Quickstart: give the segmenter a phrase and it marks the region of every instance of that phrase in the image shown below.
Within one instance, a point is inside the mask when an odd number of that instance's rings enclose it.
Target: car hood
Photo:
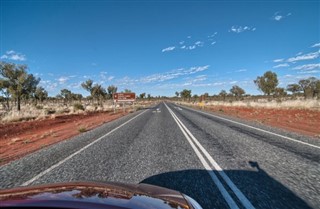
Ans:
[[[138,184],[108,183],[86,182],[74,182],[68,183],[49,184],[37,186],[24,187],[20,187],[12,189],[0,190],[0,199],[2,207],[7,206],[22,206],[39,207],[90,208],[112,208],[116,209],[125,208],[140,209],[149,208],[165,209],[178,208],[183,208],[193,209],[192,205],[186,200],[182,194],[176,191],[156,186],[145,184]]]

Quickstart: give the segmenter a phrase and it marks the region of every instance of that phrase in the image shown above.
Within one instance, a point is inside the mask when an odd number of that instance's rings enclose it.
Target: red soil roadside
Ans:
[[[258,122],[268,125],[284,129],[290,131],[298,133],[304,135],[315,137],[320,137],[320,111],[315,110],[301,109],[297,109],[257,108],[246,107],[224,106],[210,106],[205,108],[211,110],[209,111],[217,112],[235,117]]]
[[[19,122],[0,124],[0,165],[2,165],[24,156],[29,153],[33,152],[47,146],[70,138],[81,133],[82,132],[90,130],[105,123],[126,115],[122,113],[118,113],[114,114],[110,112],[95,112],[93,113],[66,115],[57,116],[54,118],[50,118],[38,120]]]

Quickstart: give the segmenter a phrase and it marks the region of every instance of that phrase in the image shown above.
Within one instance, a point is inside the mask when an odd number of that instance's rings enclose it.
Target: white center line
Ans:
[[[225,199],[230,208],[238,208],[238,207],[235,202],[224,187],[220,180],[217,177],[210,166],[209,166],[204,157],[205,156],[206,158],[211,164],[218,172],[221,177],[223,178],[226,183],[238,198],[245,208],[250,209],[254,209],[254,207],[251,203],[245,196],[235,185],[222,169],[216,162],[199,142],[193,135],[180,120],[170,108],[164,103],[167,108],[175,121],[178,125],[181,130],[193,149],[203,165],[211,177],[214,182],[217,186],[222,195]],[[200,153],[203,152],[204,156]],[[198,148],[196,146],[197,144]],[[199,150],[200,148],[201,152]]]
[[[59,166],[67,161],[73,157],[86,149],[112,133],[125,125],[141,115],[147,111],[149,110],[146,110],[142,112],[124,123],[117,127],[112,130],[106,134],[100,137],[94,141],[90,143],[74,153],[62,160],[55,164],[49,168],[43,171],[31,179],[20,185],[22,186],[26,186],[30,184],[43,176]]]
[[[213,117],[226,121],[243,126],[253,129],[263,132],[273,135],[289,140],[299,143],[309,146],[319,149],[320,149],[320,146],[315,145],[305,142],[295,139],[285,136],[268,131],[258,128],[248,125],[238,122],[228,119],[221,117],[208,113],[196,110],[191,108],[185,107],[183,108],[188,109],[192,111],[198,112],[202,114],[208,115],[212,117]]]

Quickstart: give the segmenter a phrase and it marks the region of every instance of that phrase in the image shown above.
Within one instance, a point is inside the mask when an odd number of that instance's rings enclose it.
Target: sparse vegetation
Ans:
[[[83,110],[81,111],[85,110],[84,106],[80,103],[76,103],[73,105],[74,111]]]
[[[86,132],[88,130],[84,127],[81,127],[77,130],[81,133]]]

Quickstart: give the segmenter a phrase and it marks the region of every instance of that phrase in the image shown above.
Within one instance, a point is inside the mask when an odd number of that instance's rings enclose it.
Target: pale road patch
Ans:
[[[309,146],[319,149],[320,149],[320,146],[315,145],[305,142],[285,136],[275,133],[268,131],[255,127],[238,122],[228,119],[221,117],[208,113],[201,111],[186,107],[182,107],[188,109],[192,111],[198,112],[202,114],[203,114],[220,119],[226,121],[243,126],[259,131],[266,133],[283,138],[289,140],[299,143]]]
[[[218,188],[222,195],[225,199],[230,208],[239,208],[236,204],[235,202],[227,191],[223,186],[221,182],[217,177],[210,166],[207,163],[208,160],[210,163],[223,179],[229,187],[237,197],[245,208],[250,209],[254,209],[254,207],[251,203],[245,196],[236,186],[217,163],[210,155],[194,136],[186,127],[169,107],[164,103],[167,108],[177,124],[190,144],[193,149],[203,165],[207,171]],[[205,161],[204,155],[207,160],[206,162],[206,160]],[[200,153],[199,148],[201,151],[201,152]],[[197,144],[198,148],[196,146]],[[202,152],[204,156],[201,153]]]
[[[146,110],[142,112],[124,123],[117,127],[112,130],[106,134],[100,137],[94,141],[87,145],[82,148],[74,153],[65,158],[49,168],[43,171],[34,177],[27,181],[20,185],[22,186],[26,186],[32,183],[43,176],[67,161],[71,159],[71,158],[85,150],[94,144],[98,142],[105,137],[109,135],[117,130],[130,122],[144,113],[149,110]]]

